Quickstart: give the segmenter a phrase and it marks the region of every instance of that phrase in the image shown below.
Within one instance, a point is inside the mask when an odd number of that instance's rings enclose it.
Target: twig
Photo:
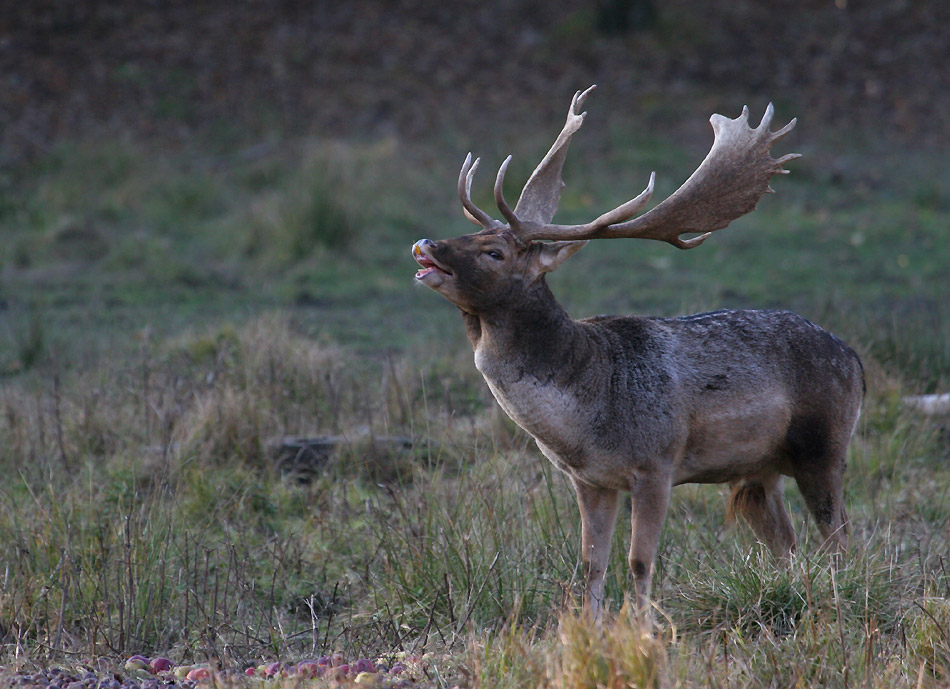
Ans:
[[[464,627],[473,611],[479,597],[488,581],[489,577],[498,561],[501,553],[501,551],[496,551],[494,558],[480,586],[478,591],[471,600],[468,610],[457,627],[459,631]]]
[[[61,409],[61,401],[60,380],[58,371],[53,373],[53,410],[55,425],[55,433],[62,463],[68,474],[72,472],[72,467],[66,452],[65,447]]]
[[[841,610],[840,599],[837,584],[835,567],[831,565],[830,570],[832,587],[841,646],[843,665],[843,680],[845,689],[849,689],[849,665]]]

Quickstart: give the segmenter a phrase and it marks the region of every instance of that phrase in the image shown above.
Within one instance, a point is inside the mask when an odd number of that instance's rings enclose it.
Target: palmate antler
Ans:
[[[583,225],[557,225],[550,222],[557,208],[562,188],[561,172],[571,138],[583,122],[586,112],[577,113],[593,86],[574,95],[565,125],[554,144],[528,180],[513,211],[507,203],[502,191],[505,174],[511,157],[505,159],[498,172],[494,188],[495,200],[508,225],[492,218],[473,203],[470,196],[472,179],[479,162],[468,155],[460,173],[458,191],[467,217],[487,230],[496,231],[506,227],[522,241],[615,238],[644,238],[665,241],[682,249],[695,248],[714,231],[725,227],[735,219],[753,210],[762,196],[773,191],[768,183],[774,174],[788,174],[781,166],[801,155],[792,153],[775,160],[769,152],[772,145],[795,127],[795,119],[774,133],[769,128],[775,111],[770,103],[758,127],[752,129],[748,124],[749,111],[745,106],[737,119],[730,119],[715,113],[710,119],[715,138],[712,148],[702,163],[678,190],[647,213],[634,217],[649,201],[653,192],[655,173],[651,174],[648,187],[635,198]],[[689,239],[679,238],[686,232],[700,235]]]

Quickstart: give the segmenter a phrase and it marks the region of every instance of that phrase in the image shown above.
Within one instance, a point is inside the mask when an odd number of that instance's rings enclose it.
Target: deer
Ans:
[[[864,367],[855,351],[835,336],[794,312],[779,310],[720,310],[681,317],[597,316],[574,321],[556,300],[544,278],[592,240],[626,238],[664,241],[682,250],[697,248],[715,232],[756,208],[775,174],[788,174],[783,165],[801,155],[770,156],[771,146],[794,128],[796,118],[774,133],[770,128],[775,109],[769,104],[758,127],[750,126],[747,106],[736,119],[711,115],[714,142],[704,161],[672,195],[641,215],[654,190],[655,171],[641,194],[583,225],[551,224],[563,190],[562,171],[568,147],[588,113],[579,111],[594,86],[574,95],[564,127],[523,188],[513,210],[502,190],[511,155],[499,166],[493,198],[506,223],[492,217],[473,203],[470,190],[479,159],[465,158],[457,183],[464,216],[482,228],[478,232],[444,240],[419,239],[410,250],[419,267],[414,280],[439,293],[460,310],[476,365],[501,409],[534,439],[542,454],[569,478],[580,510],[584,607],[600,620],[609,552],[622,494],[630,494],[631,534],[628,556],[637,610],[647,610],[659,541],[674,486],[686,483],[729,484],[728,516],[742,518],[778,561],[787,563],[796,545],[795,531],[784,502],[784,478],[793,478],[822,537],[822,547],[839,554],[848,544],[848,519],[843,496],[846,455],[865,394]]]

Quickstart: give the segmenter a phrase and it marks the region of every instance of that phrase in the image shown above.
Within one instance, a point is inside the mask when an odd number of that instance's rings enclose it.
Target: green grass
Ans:
[[[473,366],[457,313],[437,295],[411,286],[410,242],[468,232],[453,191],[458,157],[437,136],[431,143],[268,141],[232,151],[163,149],[129,141],[66,143],[4,179],[0,200],[0,562],[0,663],[57,663],[69,658],[162,652],[184,661],[216,658],[233,665],[342,650],[347,656],[433,652],[430,686],[586,687],[603,686],[940,686],[950,680],[949,466],[944,426],[903,410],[900,396],[950,387],[949,250],[943,236],[950,221],[950,188],[935,152],[883,152],[819,141],[753,214],[689,253],[651,242],[594,242],[549,280],[572,314],[639,312],[665,315],[732,306],[793,308],[846,337],[866,358],[870,394],[850,454],[847,490],[855,541],[836,572],[818,552],[795,486],[786,495],[801,545],[789,569],[777,568],[747,530],[725,524],[723,488],[693,485],[675,490],[655,580],[657,636],[643,639],[623,606],[629,583],[623,556],[630,526],[620,520],[606,586],[612,612],[603,628],[577,614],[579,520],[570,487],[494,404]],[[685,177],[705,151],[641,133],[623,121],[574,144],[561,211],[566,222],[585,219],[636,194],[656,167],[660,198]],[[280,475],[272,456],[273,440],[290,435],[335,435],[345,442],[308,485]],[[511,181],[526,175],[549,141],[541,136],[517,139]],[[391,435],[411,439],[412,450],[380,451],[372,440]],[[490,208],[488,173],[477,180],[476,202]]]

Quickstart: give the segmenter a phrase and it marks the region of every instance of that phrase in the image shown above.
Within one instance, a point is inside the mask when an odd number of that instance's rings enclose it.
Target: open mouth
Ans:
[[[413,256],[421,268],[415,275],[416,280],[421,279],[434,272],[440,273],[444,275],[452,275],[451,271],[446,270],[438,265],[430,258],[423,253],[418,248],[414,247]]]

